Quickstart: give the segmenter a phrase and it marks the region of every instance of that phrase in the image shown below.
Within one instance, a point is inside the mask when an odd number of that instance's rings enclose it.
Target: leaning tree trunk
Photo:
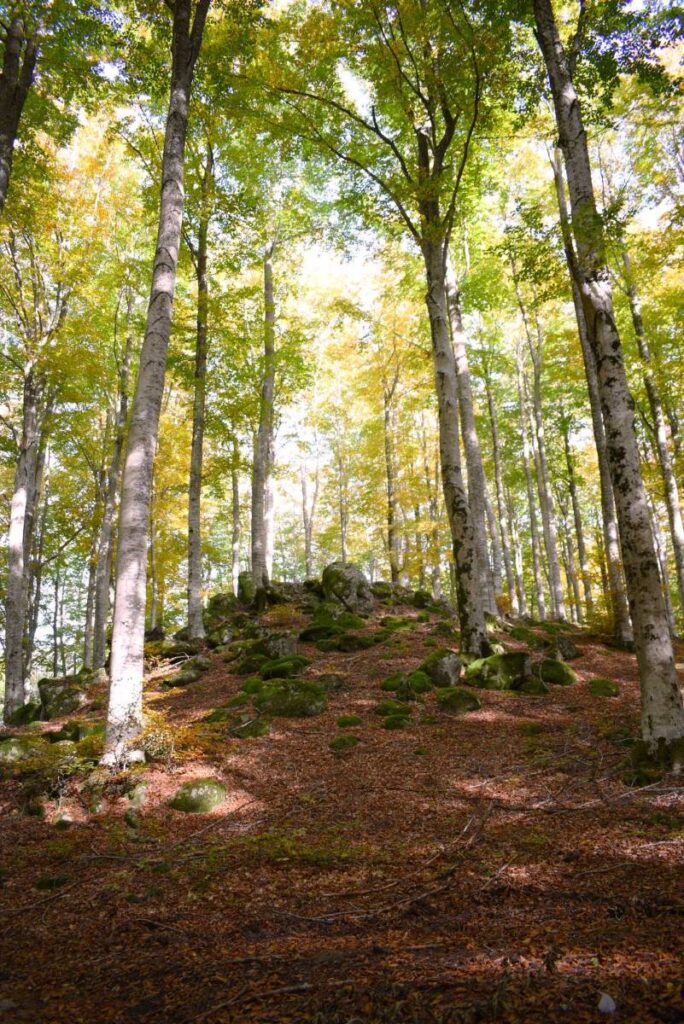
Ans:
[[[209,293],[207,264],[208,237],[210,213],[210,196],[213,177],[213,154],[210,145],[208,147],[201,187],[200,212],[195,264],[197,287],[197,309],[193,415],[188,503],[188,623],[190,639],[202,639],[204,635],[202,588],[201,486],[202,482],[208,335],[208,315]]]
[[[107,475],[104,506],[98,541],[96,568],[93,648],[93,666],[95,670],[104,667],[106,659],[106,633],[110,607],[110,594],[114,522],[122,456],[128,412],[128,391],[133,340],[131,320],[133,309],[133,294],[129,287],[127,298],[126,337],[124,352],[119,368],[118,395],[117,393],[113,445]]]
[[[602,518],[608,587],[607,593],[613,617],[614,638],[622,645],[631,644],[633,636],[628,604],[624,585],[619,535],[601,406],[595,358],[589,341],[581,295],[574,270],[576,262],[560,158],[554,154],[552,165],[566,260],[571,276],[572,293],[585,371],[599,473]]]
[[[640,300],[635,281],[630,258],[627,251],[623,249],[622,258],[625,271],[626,288],[634,331],[643,368],[644,382],[653,421],[657,457],[663,482],[676,574],[680,611],[684,613],[684,531],[679,492],[668,437],[668,431],[663,403],[652,363],[652,356],[644,325]]]
[[[12,169],[13,155],[21,117],[26,99],[34,80],[38,49],[37,37],[27,34],[25,19],[19,14],[15,14],[10,20],[6,30],[2,70],[0,74],[0,213],[4,210]]]
[[[449,332],[446,287],[446,254],[443,245],[426,237],[422,245],[427,281],[426,300],[430,324],[439,420],[440,458],[444,497],[451,533],[456,574],[456,591],[461,633],[461,647],[464,652],[480,656],[489,650],[485,622],[485,605],[487,595],[482,589],[470,507],[465,489],[460,461],[458,417],[458,377],[454,353]]]
[[[267,554],[267,500],[268,480],[271,472],[270,457],[273,441],[275,365],[275,309],[272,260],[276,242],[271,242],[266,249],[263,266],[264,276],[264,364],[261,388],[259,420],[254,449],[252,481],[251,526],[251,550],[252,574],[256,588],[268,585]]]
[[[465,455],[472,528],[478,568],[479,582],[487,610],[495,614],[497,610],[489,561],[486,530],[486,483],[480,443],[475,420],[474,407],[459,292],[453,271],[447,258],[446,286],[450,325],[455,358],[461,431]]]
[[[117,573],[110,676],[111,681],[103,762],[111,765],[143,756],[134,746],[142,730],[142,695],[148,529],[153,470],[171,324],[184,201],[183,180],[190,91],[210,0],[198,0],[193,21],[191,0],[175,0],[173,11],[171,88],[162,161],[159,221],[148,313],[124,468],[118,540]]]
[[[633,404],[626,377],[621,342],[614,315],[610,275],[606,259],[603,223],[596,207],[586,135],[579,102],[572,79],[572,69],[561,41],[550,0],[533,0],[537,37],[549,76],[561,149],[564,155],[571,203],[571,220],[576,249],[575,278],[580,290],[589,340],[596,362],[609,461],[619,525],[641,687],[643,739],[652,747],[684,737],[684,710],[675,667],[672,639],[663,596],[635,430]]]

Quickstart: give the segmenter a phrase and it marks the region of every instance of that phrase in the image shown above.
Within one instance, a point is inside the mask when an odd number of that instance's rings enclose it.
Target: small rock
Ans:
[[[205,778],[188,782],[182,785],[170,802],[172,808],[187,813],[206,813],[212,810],[226,798],[226,786],[215,778]]]
[[[432,653],[420,666],[420,670],[428,676],[436,686],[441,688],[458,685],[461,671],[461,660],[454,652],[447,649],[441,649]]]
[[[601,993],[600,999],[598,1005],[599,1012],[606,1014],[611,1014],[615,1012],[617,1008],[616,1003],[610,995],[606,993]]]

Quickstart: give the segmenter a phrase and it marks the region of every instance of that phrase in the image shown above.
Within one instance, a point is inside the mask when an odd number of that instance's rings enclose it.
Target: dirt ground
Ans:
[[[637,735],[639,696],[634,657],[577,632],[579,684],[536,697],[482,690],[482,710],[458,717],[438,709],[431,693],[406,730],[387,731],[373,709],[383,696],[379,682],[393,671],[414,669],[432,648],[435,622],[416,622],[393,642],[353,654],[324,654],[307,644],[307,679],[331,670],[345,676],[346,688],[330,695],[326,712],[307,719],[275,719],[270,736],[239,741],[199,721],[238,692],[241,681],[218,654],[199,681],[183,689],[161,691],[157,680],[149,684],[148,705],[170,724],[177,740],[174,760],[144,768],[148,796],[138,816],[124,815],[131,802],[113,786],[99,813],[87,813],[78,783],[65,786],[59,809],[73,819],[67,828],[54,826],[55,804],[43,819],[23,813],[19,783],[7,777],[0,787],[0,921],[0,1020],[13,1024],[222,1024],[283,1022],[423,1024],[461,1022],[586,1022],[612,1018],[597,1009],[603,993],[615,1003],[615,1022],[684,1022],[683,925],[684,789],[672,773],[635,789],[624,782],[628,737]],[[207,815],[183,814],[168,807],[168,799],[186,779],[209,775],[226,783],[227,799]],[[586,680],[605,675],[621,685],[616,698],[591,696]],[[360,743],[341,755],[328,745],[341,730],[358,735]],[[352,713],[361,717],[360,726],[339,730],[336,719]]]

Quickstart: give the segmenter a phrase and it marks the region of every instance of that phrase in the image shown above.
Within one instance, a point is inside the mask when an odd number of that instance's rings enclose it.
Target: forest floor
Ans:
[[[113,785],[99,813],[86,812],[82,787],[65,783],[58,802],[69,827],[34,816],[22,812],[20,783],[7,774],[0,787],[1,839],[0,913],[4,950],[0,964],[0,1020],[20,1024],[205,1024],[294,1021],[321,1024],[473,1024],[478,1021],[585,1023],[605,1019],[597,1007],[604,992],[616,1003],[615,1022],[684,1022],[683,929],[684,793],[679,778],[666,773],[637,788],[625,784],[626,738],[638,732],[639,695],[635,659],[587,633],[573,632],[581,656],[572,662],[580,682],[537,697],[482,690],[482,709],[459,717],[437,709],[431,693],[406,730],[385,730],[373,709],[383,697],[379,684],[390,672],[413,670],[434,647],[435,621],[415,622],[391,644],[351,654],[319,652],[312,644],[300,645],[311,661],[305,677],[331,671],[345,676],[346,688],[330,694],[326,712],[308,719],[275,719],[270,735],[238,741],[200,719],[238,692],[242,681],[218,654],[197,683],[166,692],[152,679],[147,702],[174,731],[177,755],[167,763],[144,766],[148,789],[143,809],[132,817],[128,798]],[[168,799],[188,778],[219,778],[227,786],[227,799],[207,815],[186,814],[170,809]],[[358,745],[341,755],[330,751],[339,715],[359,715]],[[598,675],[620,683],[618,697],[592,696],[585,682]],[[278,627],[303,625],[306,618],[280,610]]]

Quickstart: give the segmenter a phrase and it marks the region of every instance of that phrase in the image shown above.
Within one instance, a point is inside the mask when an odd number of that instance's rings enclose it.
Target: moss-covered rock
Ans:
[[[36,701],[29,701],[15,710],[8,720],[8,725],[19,726],[25,726],[41,719],[42,712],[42,706],[40,702]]]
[[[374,600],[368,580],[360,568],[352,563],[335,562],[329,565],[324,569],[322,577],[322,586],[327,599],[339,602],[347,611],[357,614],[366,614],[372,612]]]
[[[341,728],[349,728],[358,726],[362,724],[362,720],[360,716],[352,714],[348,715],[343,715],[338,718],[336,724]]]
[[[35,757],[48,749],[47,743],[34,736],[23,736],[21,737],[11,737],[0,741],[0,764],[11,764]]]
[[[577,676],[573,669],[562,661],[551,658],[545,658],[533,666],[533,673],[544,682],[556,685],[565,686],[574,685],[577,681]]]
[[[303,642],[316,642],[322,640],[326,640],[343,634],[345,631],[342,627],[332,623],[331,624],[314,622],[306,627],[300,632],[299,637]]]
[[[594,696],[615,697],[619,696],[620,690],[618,684],[609,679],[601,677],[596,677],[589,680],[588,684],[589,690]]]
[[[190,781],[182,785],[170,802],[170,806],[179,811],[187,813],[206,813],[214,809],[225,799],[227,792],[225,785],[216,779],[207,778]]]
[[[352,734],[341,734],[333,739],[330,743],[329,746],[332,751],[336,753],[341,753],[350,750],[360,742],[360,738]]]
[[[403,715],[395,715],[390,715],[384,718],[382,725],[384,729],[391,730],[398,730],[406,728],[406,727],[410,720],[409,716]]]
[[[363,629],[367,622],[360,616],[354,613],[348,611],[344,611],[337,617],[337,625],[345,631]]]
[[[439,706],[443,709],[459,714],[463,714],[481,709],[481,702],[477,696],[470,690],[460,687],[448,687],[436,690],[436,698]]]
[[[211,658],[205,654],[198,654],[188,661],[184,667],[194,669],[200,672],[204,672],[210,669],[212,664]]]
[[[238,600],[241,605],[246,606],[251,605],[255,598],[256,594],[256,587],[251,572],[247,571],[242,571],[238,577]]]
[[[268,661],[262,664],[260,669],[260,673],[263,679],[267,680],[276,678],[281,679],[294,677],[305,667],[310,663],[308,658],[295,654]]]
[[[549,656],[566,661],[573,660],[581,656],[581,652],[570,638],[561,634],[556,637],[552,642],[549,649]]]
[[[388,692],[395,692],[401,685],[404,679],[404,674],[400,672],[396,672],[385,678],[380,685],[381,690]]]
[[[441,687],[453,686],[457,685],[460,678],[461,666],[461,659],[451,650],[442,648],[434,651],[426,658],[420,666],[420,671],[426,674],[436,686]]]
[[[549,686],[541,679],[537,676],[533,676],[525,680],[519,688],[517,692],[530,696],[542,696],[548,694],[550,690]]]
[[[467,666],[465,674],[466,681],[470,684],[484,689],[501,690],[513,690],[520,689],[525,682],[531,675],[531,665],[529,655],[525,652],[508,652],[477,659]]]
[[[197,640],[188,640],[186,641],[164,641],[161,650],[161,656],[164,658],[176,658],[184,656],[190,657],[199,653],[201,641]]]
[[[215,709],[203,717],[202,721],[213,724],[218,723],[222,723],[232,721],[235,711],[227,706],[223,706]]]
[[[236,664],[235,669],[236,674],[241,675],[247,675],[259,672],[262,666],[269,660],[265,655],[259,654],[253,654],[249,653]]]
[[[163,686],[165,689],[172,688],[179,688],[187,686],[199,680],[202,674],[201,670],[188,665],[178,672],[164,680]]]
[[[385,700],[375,707],[374,713],[379,716],[384,717],[392,715],[397,715],[406,717],[410,717],[411,713],[410,707],[406,704],[397,700]]]
[[[336,673],[323,673],[315,678],[314,682],[321,687],[327,692],[335,692],[345,688],[346,682],[344,677]]]
[[[397,616],[393,616],[385,616],[381,618],[380,623],[385,629],[392,631],[408,627],[412,625],[412,621],[413,620]]]
[[[243,681],[239,689],[245,694],[253,695],[262,691],[265,685],[263,679],[259,676],[252,676]]]
[[[267,735],[270,731],[270,723],[266,718],[251,716],[245,714],[229,728],[229,735],[238,739],[258,738]]]
[[[412,603],[415,608],[422,609],[427,609],[432,604],[433,600],[432,594],[425,590],[416,590],[413,595],[412,599]]]
[[[38,687],[42,708],[42,714],[44,718],[49,720],[66,716],[75,712],[87,702],[86,685],[83,678],[79,675],[56,678],[46,678],[39,680]]]
[[[308,681],[283,679],[272,681],[271,685],[265,686],[261,693],[257,694],[254,699],[255,707],[261,712],[276,717],[311,717],[324,711],[327,704],[327,699],[325,691],[315,683]]]

